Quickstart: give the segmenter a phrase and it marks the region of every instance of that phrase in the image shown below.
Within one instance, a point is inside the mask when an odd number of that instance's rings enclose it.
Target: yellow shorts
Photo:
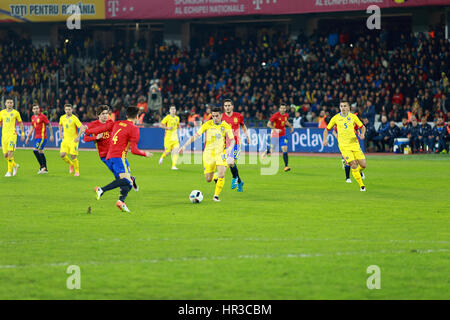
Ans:
[[[351,161],[365,159],[365,157],[359,145],[358,143],[358,145],[340,148],[340,149],[342,156],[348,165]]]
[[[173,149],[177,147],[179,147],[179,141],[177,140],[165,140],[164,143],[165,152],[169,152]]]
[[[2,146],[3,154],[5,154],[9,152],[10,151],[14,152],[16,148],[17,139],[17,135],[13,134],[15,135],[8,135],[2,136]]]
[[[204,152],[203,157],[204,174],[215,172],[217,166],[227,166],[226,157],[226,153],[223,153],[223,154],[219,156],[215,156],[210,154],[205,154]]]
[[[75,143],[74,141],[70,141],[64,140],[61,142],[60,153],[64,153],[72,155],[78,155],[78,147],[79,143]]]

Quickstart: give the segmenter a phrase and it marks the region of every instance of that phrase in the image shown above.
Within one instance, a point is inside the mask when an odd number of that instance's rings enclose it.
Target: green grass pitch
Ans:
[[[239,165],[240,173],[245,182],[243,194],[230,190],[231,175],[228,170],[220,204],[212,201],[214,185],[204,181],[201,165],[179,165],[180,171],[170,171],[170,158],[162,166],[158,166],[159,153],[150,159],[129,155],[129,161],[140,188],[138,193],[131,191],[126,202],[133,214],[122,213],[114,205],[118,197],[118,190],[106,193],[99,202],[95,198],[94,186],[108,184],[113,177],[94,152],[80,151],[81,177],[69,176],[67,165],[60,159],[57,150],[46,151],[50,174],[37,176],[38,165],[31,150],[17,150],[15,158],[21,166],[17,177],[7,178],[1,176],[0,253],[0,299],[450,299],[450,157],[446,155],[388,156],[368,156],[367,192],[360,192],[356,182],[347,185],[339,157],[290,157],[291,172],[260,176],[260,165]],[[81,290],[69,290],[66,286],[68,265],[79,265],[81,272]],[[372,265],[380,266],[381,289],[369,290],[367,286],[367,268]],[[188,196],[194,188],[205,193],[202,204],[190,204]],[[2,176],[6,170],[6,161],[2,160],[0,167]]]

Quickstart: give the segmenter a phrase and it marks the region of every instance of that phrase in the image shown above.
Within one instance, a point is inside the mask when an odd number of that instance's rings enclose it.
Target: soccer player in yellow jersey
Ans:
[[[231,126],[229,124],[222,120],[222,110],[219,106],[212,109],[212,119],[204,123],[194,136],[192,136],[182,147],[178,152],[184,151],[187,145],[189,145],[205,133],[206,135],[206,142],[203,154],[204,175],[207,182],[211,182],[213,179],[214,173],[216,169],[218,178],[215,189],[213,200],[218,202],[220,193],[222,191],[225,181],[225,174],[227,166],[234,162],[233,153],[235,142]],[[227,149],[227,142],[229,142],[229,145]]]
[[[178,153],[179,145],[178,134],[177,129],[179,128],[180,118],[176,114],[176,107],[173,105],[171,105],[169,110],[170,114],[165,117],[161,122],[161,128],[165,129],[164,144],[165,149],[159,160],[159,164],[161,165],[165,157],[171,153],[172,153],[172,170],[179,170],[176,166],[178,158]]]
[[[8,164],[8,168],[5,177],[15,176],[20,165],[14,162],[14,152],[16,147],[17,139],[16,125],[16,121],[18,122],[21,130],[21,141],[25,140],[24,128],[20,114],[17,110],[13,109],[14,103],[13,98],[7,97],[5,101],[6,109],[0,110],[0,121],[2,125],[2,147],[4,156]]]
[[[340,113],[334,116],[330,121],[324,131],[323,138],[323,145],[327,147],[328,143],[327,137],[329,130],[332,130],[334,126],[337,126],[338,136],[338,144],[342,155],[345,160],[351,167],[353,176],[360,186],[360,191],[367,191],[361,176],[361,171],[366,168],[366,160],[355,133],[355,123],[362,131],[358,134],[362,141],[365,137],[366,128],[356,115],[350,112],[350,107],[348,101],[340,101]]]
[[[72,104],[65,104],[64,109],[66,114],[60,117],[59,126],[59,133],[62,140],[60,150],[60,156],[64,161],[70,165],[69,172],[71,175],[75,169],[75,173],[74,176],[79,176],[79,162],[77,158],[78,154],[78,146],[79,142],[75,142],[75,140],[78,136],[77,128],[81,128],[82,124],[76,116],[72,114]],[[70,158],[67,156],[70,155]]]

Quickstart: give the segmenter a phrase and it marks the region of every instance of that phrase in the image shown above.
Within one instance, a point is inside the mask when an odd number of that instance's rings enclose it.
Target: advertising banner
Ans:
[[[287,130],[286,138],[287,140],[288,152],[336,153],[340,153],[337,142],[331,131],[328,137],[329,146],[323,147],[322,143],[323,139],[323,129],[315,128],[303,128],[301,129],[295,129],[292,134]],[[241,152],[255,152],[264,151],[271,142],[270,135],[270,129],[264,128],[249,128],[250,145],[243,134],[241,132],[241,138],[242,142],[241,147]],[[164,130],[160,128],[140,128],[140,139],[138,147],[142,149],[153,150],[164,150]],[[184,143],[188,139],[199,129],[197,128],[180,128],[178,133],[180,144]],[[55,122],[53,129],[55,139],[54,142],[47,141],[46,147],[60,147],[61,141],[58,130],[57,124]],[[20,129],[17,127],[18,132],[17,147],[34,147],[34,135],[27,145],[20,141]],[[205,142],[199,139],[190,147],[194,151],[201,151]],[[90,148],[95,149],[95,144],[92,142],[85,143],[81,138],[79,146],[80,149]],[[32,126],[28,123],[25,123],[25,135],[27,135]],[[362,150],[364,151],[364,147],[361,143]]]
[[[81,20],[105,20],[105,0],[77,0],[79,1],[69,0],[0,0],[0,22],[49,22],[66,21],[67,19],[72,13],[69,8],[71,5],[75,5],[79,7]]]

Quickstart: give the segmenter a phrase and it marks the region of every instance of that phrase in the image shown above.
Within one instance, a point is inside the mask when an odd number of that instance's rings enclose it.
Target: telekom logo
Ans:
[[[109,0],[108,3],[108,12],[110,12],[113,18],[114,17],[115,17],[117,12],[119,11],[119,1],[117,0]]]
[[[108,12],[110,12],[112,17],[116,17],[118,12],[120,11],[125,12],[130,11],[128,12],[132,12],[134,11],[134,7],[132,6],[128,7],[124,6],[120,7],[119,2],[119,0],[108,0],[107,4],[108,8]]]
[[[255,10],[261,10],[261,7],[265,1],[266,4],[274,3],[273,4],[277,3],[277,0],[253,0],[253,5],[255,5]]]

